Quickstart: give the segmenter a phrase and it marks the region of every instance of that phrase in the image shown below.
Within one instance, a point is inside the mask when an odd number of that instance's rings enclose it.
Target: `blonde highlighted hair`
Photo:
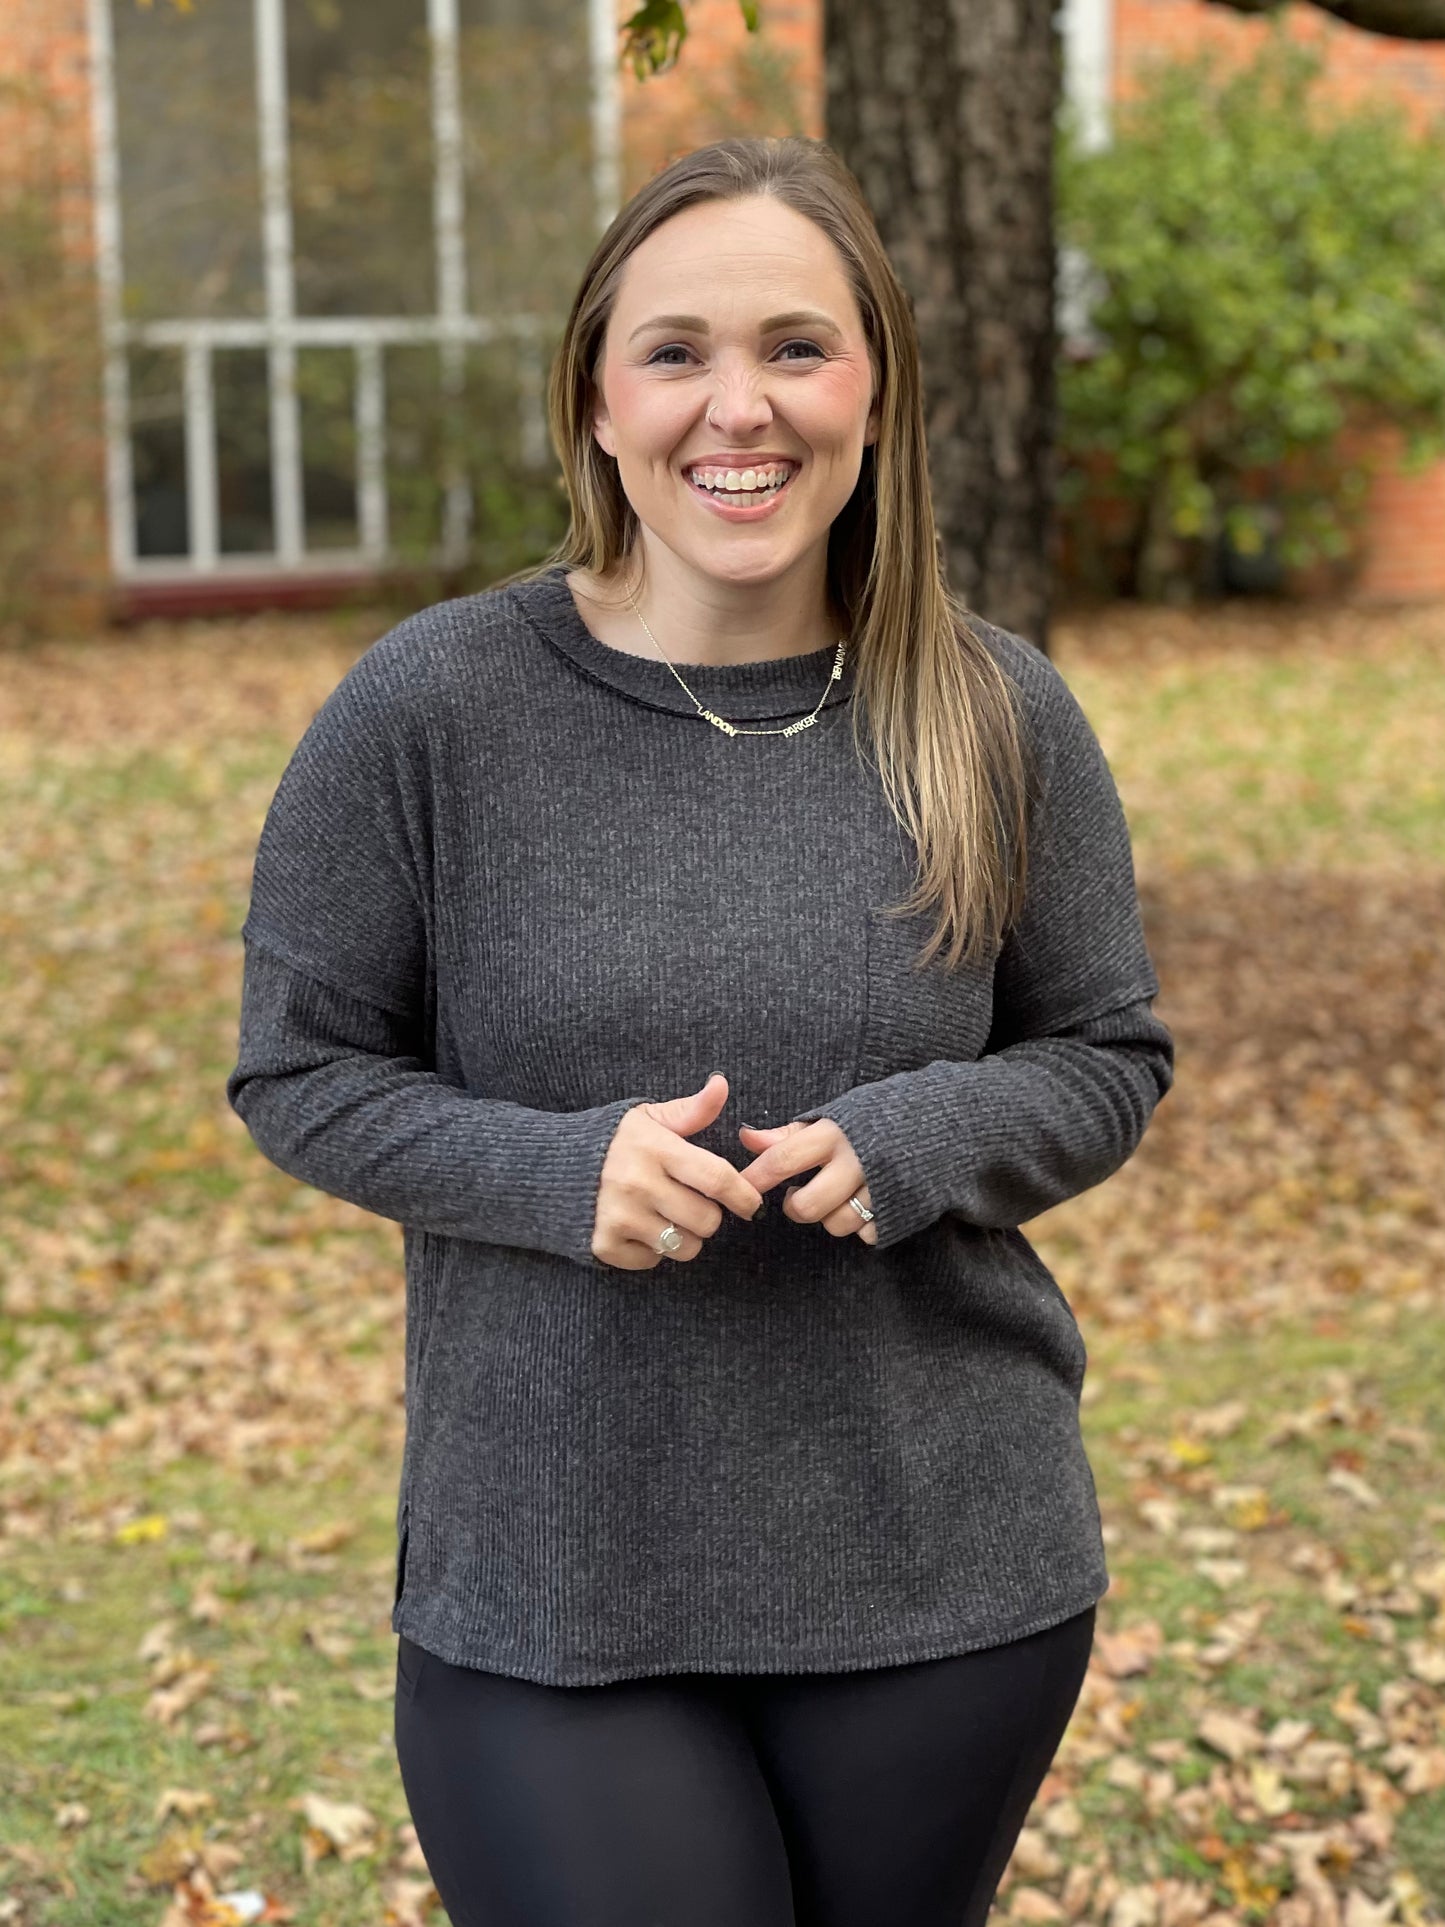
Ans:
[[[862,731],[871,731],[883,793],[919,852],[913,892],[890,916],[936,915],[918,968],[947,946],[946,968],[988,960],[1022,908],[1027,864],[1026,832],[1031,758],[1013,682],[944,578],[929,484],[918,345],[910,301],[891,266],[858,183],[836,152],[822,141],[791,137],[729,137],[684,154],[652,178],[622,207],[598,242],[585,268],[550,374],[547,417],[572,510],[567,534],[544,560],[505,579],[524,582],[562,563],[602,581],[618,580],[637,543],[640,523],[620,484],[617,465],[596,442],[592,422],[603,343],[624,265],[635,248],[673,214],[700,203],[770,194],[817,224],[835,244],[862,315],[880,413],[878,440],[865,448],[857,486],[830,529],[826,568],[829,603],[844,614],[856,668],[853,701],[854,750],[866,761]]]

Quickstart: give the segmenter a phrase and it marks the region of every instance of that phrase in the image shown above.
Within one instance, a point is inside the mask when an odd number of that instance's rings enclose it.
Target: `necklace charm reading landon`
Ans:
[[[629,584],[628,594],[634,613],[665,663],[693,702],[699,715],[726,735],[750,734],[791,736],[813,726],[833,683],[843,676],[847,645],[847,638],[839,638],[834,662],[827,684],[813,712],[780,729],[743,729],[723,718],[701,704],[662,650],[636,603],[635,596]]]

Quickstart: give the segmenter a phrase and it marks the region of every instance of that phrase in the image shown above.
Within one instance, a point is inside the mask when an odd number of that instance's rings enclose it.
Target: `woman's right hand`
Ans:
[[[714,1073],[698,1093],[665,1101],[643,1103],[625,1112],[612,1138],[602,1167],[591,1250],[602,1263],[626,1269],[653,1269],[667,1258],[681,1263],[698,1256],[704,1241],[720,1228],[723,1205],[750,1221],[762,1206],[762,1195],[726,1159],[686,1141],[713,1121],[727,1100],[729,1084],[720,1073]],[[658,1236],[670,1222],[683,1240],[677,1252],[658,1252]]]

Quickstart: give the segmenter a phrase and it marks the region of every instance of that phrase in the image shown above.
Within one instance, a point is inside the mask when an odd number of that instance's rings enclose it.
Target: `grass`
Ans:
[[[1114,1574],[1091,1677],[998,1902],[1018,1919],[1106,1919],[1112,1927],[1334,1927],[1291,1872],[1290,1836],[1324,1835],[1324,1872],[1346,1927],[1424,1927],[1445,1915],[1445,1785],[1403,1790],[1445,1744],[1443,1683],[1424,1677],[1445,1640],[1440,1371],[1445,1342],[1437,1125],[1443,976],[1431,929],[1445,855],[1439,617],[1115,611],[1062,627],[1055,655],[1100,733],[1125,798],[1181,1075],[1135,1158],[1114,1178],[1028,1227],[1077,1311],[1090,1349],[1083,1418]],[[241,920],[259,823],[291,744],[365,637],[307,621],[252,622],[75,642],[7,665],[0,720],[0,1086],[0,1920],[18,1927],[157,1927],[176,1893],[256,1887],[302,1927],[405,1926],[428,1908],[391,1742],[393,1515],[401,1445],[401,1230],[292,1183],[261,1160],[223,1096],[234,1053]],[[1243,1709],[1267,1732],[1293,1716],[1344,1749],[1344,1765],[1311,1777],[1287,1751],[1224,1758],[1200,1736],[1210,1711]],[[316,1794],[366,1807],[376,1823],[354,1859],[330,1850],[299,1802]],[[1149,1643],[1141,1671],[1104,1665],[1109,1636]],[[168,1715],[162,1694],[189,1679],[198,1697]]]

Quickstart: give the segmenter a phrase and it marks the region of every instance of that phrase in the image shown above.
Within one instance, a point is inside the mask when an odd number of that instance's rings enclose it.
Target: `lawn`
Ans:
[[[1202,613],[1115,609],[1062,624],[1053,651],[1104,742],[1128,811],[1163,1017],[1178,1040],[1177,1083],[1125,1169],[1027,1228],[1077,1311],[1091,1357],[1082,1406],[1114,1574],[1083,1696],[1001,1890],[998,1912],[1020,1922],[1415,1927],[1445,1920],[1445,1203],[1445,704],[1445,608],[1374,613],[1254,607]],[[398,1927],[441,1919],[408,1820],[391,1742],[393,1516],[402,1427],[401,1228],[299,1186],[265,1163],[223,1098],[236,1038],[242,920],[257,832],[291,745],[378,622],[355,614],[149,627],[0,658],[0,1627],[0,1922],[22,1927],[224,1927],[257,1914],[209,1897],[251,1893],[295,1927]]]

